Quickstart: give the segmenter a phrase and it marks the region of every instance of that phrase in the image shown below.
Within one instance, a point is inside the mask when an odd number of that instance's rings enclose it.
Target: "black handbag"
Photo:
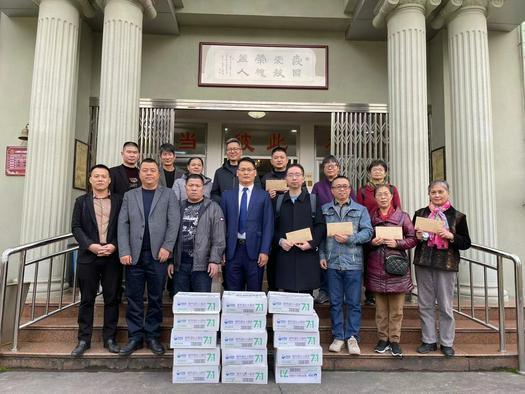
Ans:
[[[398,276],[402,276],[406,275],[409,270],[410,263],[408,257],[401,255],[390,255],[385,257],[384,264],[384,268],[385,272],[391,275]]]

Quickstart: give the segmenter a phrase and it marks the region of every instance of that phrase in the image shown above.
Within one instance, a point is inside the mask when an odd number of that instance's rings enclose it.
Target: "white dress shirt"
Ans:
[[[254,186],[254,184],[253,184],[249,186],[243,186],[239,184],[238,197],[238,207],[239,211],[238,212],[240,213],[241,202],[243,193],[243,189],[246,187],[248,190],[246,191],[247,195],[247,207],[248,209],[251,197],[251,196]],[[246,233],[238,233],[238,239],[246,239]]]

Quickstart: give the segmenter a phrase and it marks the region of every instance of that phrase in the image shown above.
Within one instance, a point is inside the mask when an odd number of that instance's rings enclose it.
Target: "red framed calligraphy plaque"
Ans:
[[[6,151],[5,176],[24,176],[26,171],[27,146],[7,146]]]

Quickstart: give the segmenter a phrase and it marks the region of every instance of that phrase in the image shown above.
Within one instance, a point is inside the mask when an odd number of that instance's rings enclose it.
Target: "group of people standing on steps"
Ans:
[[[388,182],[388,165],[382,160],[373,160],[368,167],[369,181],[355,192],[348,178],[342,175],[338,159],[330,154],[322,163],[324,178],[315,184],[310,193],[305,185],[304,168],[299,164],[290,164],[284,147],[275,147],[271,153],[272,170],[259,179],[255,160],[244,156],[240,141],[233,137],[225,142],[227,160],[215,173],[213,180],[204,175],[204,163],[200,157],[191,157],[184,172],[175,167],[175,146],[164,143],[160,149],[160,165],[154,158],[145,158],[138,167],[139,147],[135,142],[125,142],[121,153],[122,164],[111,169],[99,163],[90,170],[90,191],[76,200],[71,227],[79,246],[77,275],[81,294],[78,343],[71,355],[78,357],[91,347],[94,303],[100,282],[103,290],[104,306],[103,342],[109,352],[127,356],[146,345],[156,355],[165,351],[160,339],[163,291],[167,288],[170,297],[180,291],[211,292],[212,280],[221,273],[225,290],[261,291],[265,269],[269,289],[313,294],[318,288],[317,303],[329,302],[333,340],[328,350],[339,353],[346,346],[350,354],[360,355],[361,302],[363,283],[366,289],[366,303],[374,304],[378,338],[375,352],[403,356],[400,341],[405,295],[413,290],[412,265],[416,277],[422,341],[417,351],[424,354],[439,349],[447,357],[452,357],[455,330],[452,302],[460,251],[471,247],[466,216],[452,207],[449,197],[449,184],[444,180],[432,181],[428,187],[429,204],[415,212],[413,219],[401,209],[401,200],[396,187]],[[117,344],[116,335],[122,287],[122,267],[124,267],[128,341],[122,348]],[[439,222],[433,231],[416,226],[418,217]],[[439,310],[439,337],[436,331],[436,302]],[[415,247],[412,263],[406,251]],[[147,287],[147,313],[144,309],[144,293]],[[299,232],[301,236],[292,238],[291,232]]]

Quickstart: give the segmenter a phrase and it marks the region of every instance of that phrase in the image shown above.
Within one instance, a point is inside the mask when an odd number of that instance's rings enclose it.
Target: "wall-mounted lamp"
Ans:
[[[17,138],[23,141],[27,141],[28,139],[29,130],[28,127],[29,124],[25,124],[27,125],[21,130],[21,133],[19,137]]]

